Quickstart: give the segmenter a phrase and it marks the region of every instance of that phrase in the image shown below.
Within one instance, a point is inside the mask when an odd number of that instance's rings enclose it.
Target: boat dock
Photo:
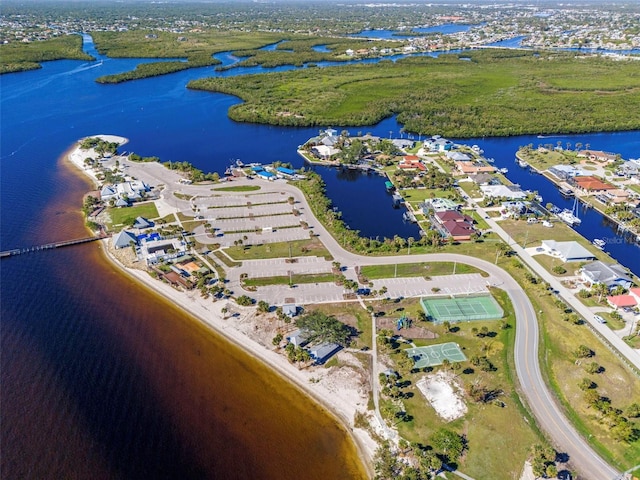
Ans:
[[[48,250],[86,243],[87,243],[103,239],[109,237],[109,235],[102,235],[98,236],[94,236],[59,242],[55,242],[42,245],[24,248],[20,248],[3,251],[0,252],[0,258],[5,258],[22,254],[38,252],[39,251]]]

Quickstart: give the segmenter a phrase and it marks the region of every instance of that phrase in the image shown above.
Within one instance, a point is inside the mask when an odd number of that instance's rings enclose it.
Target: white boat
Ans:
[[[596,238],[597,239],[594,239],[592,243],[593,243],[595,247],[601,250],[604,250],[605,244],[606,246],[606,242],[605,240]]]
[[[566,209],[562,210],[559,214],[557,214],[560,219],[566,223],[571,226],[578,225],[581,223],[581,219],[577,216],[578,212],[578,202],[577,197],[574,201],[574,204],[572,210]]]
[[[506,168],[500,168],[499,171],[500,173],[504,174],[508,173],[508,169]]]
[[[529,164],[525,161],[517,159],[517,162],[520,167],[525,168],[529,166]]]
[[[561,187],[559,190],[560,193],[564,196],[573,196],[574,194],[573,190],[572,190],[569,188]]]
[[[541,195],[537,195],[536,194],[535,199],[538,203],[542,203],[543,201],[543,197]]]

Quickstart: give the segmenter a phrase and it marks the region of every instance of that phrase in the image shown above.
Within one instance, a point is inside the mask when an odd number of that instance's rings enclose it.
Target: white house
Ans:
[[[586,261],[595,259],[595,255],[575,241],[568,241],[560,242],[553,240],[542,240],[542,247],[545,253],[551,256],[559,258],[564,262],[581,261]]]

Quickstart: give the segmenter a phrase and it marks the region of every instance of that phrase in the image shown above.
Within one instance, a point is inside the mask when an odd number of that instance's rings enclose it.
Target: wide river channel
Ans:
[[[365,477],[353,441],[332,417],[285,381],[166,302],[119,273],[104,258],[97,244],[23,255],[2,261],[0,317],[0,471],[2,478],[103,478],[107,479],[294,478],[348,479]],[[99,85],[94,80],[99,76],[129,70],[145,59],[109,59],[97,54],[88,36],[84,48],[98,59],[93,62],[65,61],[48,62],[39,70],[1,76],[1,211],[0,250],[18,248],[86,236],[79,210],[88,182],[61,162],[62,154],[79,138],[104,132],[130,138],[126,150],[167,160],[188,161],[205,171],[222,171],[237,158],[246,162],[286,161],[303,166],[295,148],[319,131],[313,128],[286,128],[230,122],[225,112],[239,100],[230,96],[186,90],[187,81],[205,76],[256,73],[262,69],[231,69],[221,74],[208,67],[117,85]],[[402,211],[392,209],[381,177],[321,168],[328,193],[348,224],[366,236],[418,236],[416,226],[402,222]],[[489,139],[468,139],[463,142],[478,145],[499,165],[510,168],[509,177],[561,207],[569,206],[542,177],[517,168],[513,161],[518,146],[546,142],[533,136]],[[626,159],[640,155],[640,132],[558,137],[555,141],[590,144],[591,148],[619,153]],[[622,240],[612,244],[609,253],[640,274],[640,248]],[[587,211],[579,231],[589,237],[618,237],[596,212]],[[398,137],[401,127],[392,117],[377,125],[348,130]],[[236,60],[229,55],[219,55],[225,64]]]

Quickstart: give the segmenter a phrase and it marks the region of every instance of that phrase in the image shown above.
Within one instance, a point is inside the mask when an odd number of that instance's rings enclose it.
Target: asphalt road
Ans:
[[[344,250],[317,220],[312,228],[332,254],[335,260],[348,267],[379,264],[410,263],[434,261],[447,262],[458,262],[474,266],[486,272],[498,282],[494,285],[506,291],[512,303],[516,318],[516,333],[514,358],[517,376],[523,394],[529,407],[541,428],[547,433],[557,450],[568,455],[570,465],[580,473],[581,478],[596,480],[615,479],[620,473],[607,464],[587,443],[577,432],[563,413],[544,382],[538,361],[539,333],[536,314],[530,301],[521,286],[503,269],[487,261],[463,255],[445,253],[404,256],[371,257],[358,255]],[[280,184],[277,188],[298,190],[288,185]],[[306,199],[295,196],[306,205]],[[311,215],[311,209],[307,208],[307,215]]]
[[[445,262],[457,262],[472,265],[490,274],[491,282],[497,287],[505,290],[512,302],[516,317],[515,364],[517,377],[523,394],[539,425],[547,433],[558,450],[568,455],[572,467],[579,471],[581,478],[597,480],[614,479],[619,473],[601,459],[576,431],[562,412],[543,381],[538,361],[539,335],[536,315],[531,303],[523,290],[507,272],[489,262],[468,256],[447,253],[404,256],[368,257],[354,254],[343,249],[319,222],[314,218],[306,200],[298,189],[283,182],[269,185],[281,192],[286,192],[295,197],[296,201],[303,206],[305,219],[336,260],[353,273],[353,267],[368,265],[438,261]],[[192,190],[186,186],[177,187],[172,172],[158,170],[153,173],[164,178],[167,189],[163,192],[163,197],[176,207],[182,202],[171,195],[176,190]],[[259,184],[255,179],[251,184]],[[228,273],[233,277],[233,269]],[[233,183],[239,185],[242,181]]]

